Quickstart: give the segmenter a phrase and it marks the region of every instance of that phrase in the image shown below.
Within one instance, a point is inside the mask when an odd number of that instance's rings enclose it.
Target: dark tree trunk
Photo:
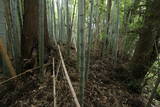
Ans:
[[[155,44],[158,44],[158,40],[160,36],[160,11],[157,10],[160,10],[160,0],[154,0],[152,1],[148,0],[147,4],[147,8],[144,21],[144,25],[142,29],[142,31],[140,35],[139,40],[137,43],[135,51],[133,56],[128,66],[128,68],[131,73],[131,80],[133,84],[130,84],[134,87],[132,88],[137,88],[137,86],[139,87],[143,81],[144,78],[149,69],[153,64],[155,61],[157,57],[157,54]]]
[[[23,28],[22,43],[22,58],[31,58],[32,50],[37,44],[38,42],[38,17],[39,19],[38,11],[39,3],[38,1],[40,0],[24,0],[24,21]]]
[[[23,27],[22,44],[22,59],[27,58],[27,59],[32,57],[32,53],[33,49],[36,49],[37,51],[38,46],[39,24],[39,0],[24,0],[24,22]],[[45,39],[45,52],[48,47],[51,47],[51,45],[49,41],[49,36],[48,31],[47,20],[46,5],[45,6],[45,14],[44,23]]]
[[[47,13],[46,0],[45,1],[45,10],[44,17],[45,15],[44,20],[44,27],[45,39],[44,44],[45,42],[45,48],[48,49],[51,47],[52,47],[51,44],[51,42],[49,38],[48,26],[47,22],[48,23],[47,17]],[[54,35],[49,35],[52,36]]]

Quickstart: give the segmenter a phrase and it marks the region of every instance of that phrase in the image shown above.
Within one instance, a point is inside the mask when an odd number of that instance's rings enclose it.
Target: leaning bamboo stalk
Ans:
[[[63,59],[61,51],[59,46],[58,44],[58,48],[60,56],[62,63],[62,64],[66,78],[67,80],[72,94],[76,105],[76,107],[80,107],[80,105],[78,101],[78,99],[75,92],[70,79],[69,75],[68,75],[66,67]]]
[[[14,67],[13,67],[8,55],[7,56],[7,51],[4,47],[1,39],[0,40],[0,53],[2,56],[6,64],[7,68],[8,68],[10,73],[12,77],[16,76],[16,73]]]
[[[55,73],[55,68],[54,57],[53,59],[53,93],[54,103],[54,107],[58,107],[56,105],[56,81],[55,76],[56,78]]]

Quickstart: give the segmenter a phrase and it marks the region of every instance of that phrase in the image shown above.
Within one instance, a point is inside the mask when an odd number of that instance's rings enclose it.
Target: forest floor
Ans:
[[[86,86],[85,93],[85,107],[144,107],[144,103],[146,103],[147,102],[146,97],[142,96],[142,95],[130,93],[127,88],[113,77],[114,70],[113,69],[112,58],[108,57],[104,58],[101,58],[96,55],[92,55],[90,68],[90,72],[88,82]],[[52,70],[52,66],[51,66],[46,69],[46,71],[43,75],[43,80],[41,83],[38,77],[39,75],[38,70],[33,72],[30,72],[24,75],[19,78],[15,85],[14,85],[10,83],[1,85],[0,88],[0,107],[9,107],[7,106],[14,107],[53,107],[53,83]],[[62,67],[61,67],[56,81],[57,107],[75,107],[74,101],[70,91],[69,86],[63,72]],[[77,72],[76,67],[76,58],[74,54],[76,52],[72,52],[72,56],[69,60],[65,60],[66,66],[71,80],[74,88],[77,94],[79,93],[79,72]],[[57,68],[59,61],[59,57],[57,53],[53,56],[55,57],[56,66]],[[2,79],[1,77],[0,81],[4,80],[4,78]]]

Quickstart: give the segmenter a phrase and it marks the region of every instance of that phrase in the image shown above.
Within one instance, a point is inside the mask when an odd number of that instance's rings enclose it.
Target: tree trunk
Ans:
[[[154,1],[147,2],[147,7],[148,5],[144,19],[144,25],[142,29],[142,31],[140,35],[139,40],[137,43],[135,51],[133,56],[128,66],[131,76],[132,79],[131,80],[133,84],[132,85],[133,87],[131,88],[137,88],[137,86],[139,87],[143,81],[144,78],[149,69],[153,64],[155,61],[157,57],[156,49],[155,44],[157,43],[158,45],[158,40],[160,36],[159,34],[160,28],[160,11],[156,11],[159,10],[160,10],[160,0],[152,0]]]
[[[48,26],[47,13],[47,8],[46,7],[47,1],[45,1],[45,4],[44,8],[45,6],[44,15],[44,34],[45,38],[44,36],[45,40],[44,42],[45,48],[46,50],[47,48],[47,50],[51,48],[52,46],[52,44],[49,38]],[[47,54],[47,53],[46,52],[46,54]]]
[[[21,39],[22,43],[22,58],[27,59],[32,57],[32,52],[34,48],[38,49],[38,43],[39,27],[39,0],[24,0],[24,19],[23,30],[22,41]],[[47,24],[47,20],[46,5],[45,7],[44,22],[44,26],[45,42],[45,49],[49,48],[50,46],[51,48],[51,44],[49,40],[48,28]]]
[[[39,0],[24,0],[24,21],[23,28],[22,43],[22,58],[31,58],[32,50],[37,44],[38,42],[38,24],[39,20],[38,19],[39,15],[38,14]]]

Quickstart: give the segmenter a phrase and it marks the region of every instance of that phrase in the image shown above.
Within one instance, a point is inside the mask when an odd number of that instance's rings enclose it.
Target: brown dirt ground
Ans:
[[[144,98],[137,94],[129,93],[126,87],[124,86],[113,78],[113,69],[112,58],[107,57],[102,59],[97,56],[92,56],[91,60],[90,71],[89,77],[85,92],[85,107],[144,107]],[[14,86],[10,83],[5,84],[0,86],[0,107],[9,107],[7,106],[14,107],[53,107],[53,90],[52,71],[52,67],[48,67],[43,75],[43,82],[40,82],[38,76],[39,75],[38,71],[35,71],[31,73],[28,73],[20,78],[18,80]],[[57,99],[57,107],[75,107],[75,105],[65,77],[61,66],[56,83]],[[65,61],[72,83],[77,94],[78,94],[79,88],[79,74],[76,69],[76,59],[74,53],[71,58],[68,60],[66,59]],[[57,55],[56,58],[56,68],[58,65],[59,61]]]

